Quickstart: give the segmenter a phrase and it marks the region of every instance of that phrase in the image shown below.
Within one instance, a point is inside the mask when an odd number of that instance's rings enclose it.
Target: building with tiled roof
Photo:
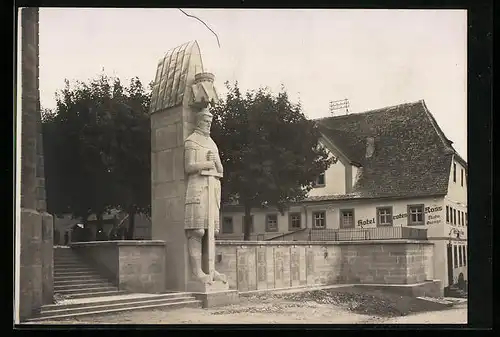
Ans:
[[[336,240],[353,239],[362,232],[370,233],[378,238],[391,238],[392,233],[408,232],[408,228],[425,230],[425,238],[434,242],[435,269],[434,276],[445,284],[456,282],[460,273],[467,277],[467,163],[454,149],[451,141],[447,138],[422,100],[417,102],[403,104],[365,112],[316,119],[322,135],[321,142],[330,153],[338,159],[318,180],[316,186],[300,204],[292,205],[283,215],[271,207],[252,211],[253,225],[252,239],[311,239],[311,232],[324,240],[326,233],[334,233]],[[241,239],[243,235],[243,208],[237,205],[225,205],[223,209],[220,239]]]

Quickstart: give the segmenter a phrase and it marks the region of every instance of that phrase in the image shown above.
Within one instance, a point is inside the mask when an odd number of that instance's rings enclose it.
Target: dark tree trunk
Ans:
[[[133,240],[134,237],[135,223],[136,208],[133,206],[128,210],[129,220],[128,218],[129,224],[126,234],[126,239],[129,240]]]
[[[250,239],[252,223],[251,214],[251,205],[247,204],[245,204],[244,207],[244,239],[245,241],[249,241]]]
[[[96,235],[95,240],[100,241],[105,240],[104,226],[103,223],[103,215],[100,211],[100,213],[96,214]]]
[[[92,236],[91,231],[89,227],[88,220],[89,215],[86,215],[82,220],[83,228],[80,228],[79,232],[81,233],[81,237],[80,241],[87,242],[92,240],[91,238]]]

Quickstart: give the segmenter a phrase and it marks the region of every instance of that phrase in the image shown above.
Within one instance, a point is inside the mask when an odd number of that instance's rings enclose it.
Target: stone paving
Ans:
[[[218,308],[207,309],[195,308],[187,308],[171,310],[130,311],[117,314],[90,316],[64,320],[37,322],[41,324],[374,324],[462,324],[467,322],[467,303],[463,302],[449,309],[437,311],[418,313],[400,317],[383,317],[356,313],[339,306],[330,304],[323,304],[312,301],[297,302],[274,298],[264,299],[254,296],[249,297],[242,297],[239,304]]]

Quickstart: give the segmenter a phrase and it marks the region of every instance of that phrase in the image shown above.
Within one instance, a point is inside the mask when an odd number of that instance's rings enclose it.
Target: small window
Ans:
[[[464,216],[464,212],[461,212],[462,222],[462,226],[466,226],[465,225],[464,219],[465,221]]]
[[[324,187],[325,185],[325,174],[323,171],[317,178],[314,184],[314,187]]]
[[[453,225],[456,225],[457,224],[456,219],[456,209],[453,209]]]
[[[301,213],[291,213],[289,217],[289,228],[290,230],[294,230],[301,229]]]
[[[266,215],[266,231],[271,232],[279,231],[278,230],[278,218],[276,214],[270,214]]]
[[[468,223],[468,219],[467,212],[465,212],[465,224],[467,227]]]
[[[456,182],[456,163],[453,163],[453,182]]]
[[[458,210],[457,212],[458,214],[458,220],[457,218],[458,222],[457,220],[459,227],[461,224],[461,218],[460,214],[461,216],[461,211]]]
[[[379,207],[381,208],[377,208],[377,226],[392,226],[392,219],[393,221],[392,214],[392,207]]]
[[[251,223],[250,232],[253,233],[254,231],[254,217],[255,216],[251,215],[251,221],[250,219]],[[242,233],[244,233],[245,217],[244,215],[242,218]]]
[[[450,207],[448,206],[446,206],[446,223],[449,223],[450,219],[449,213],[450,211]]]
[[[313,215],[313,224],[314,228],[326,228],[326,215],[324,211],[320,212],[313,212],[312,217]]]
[[[231,217],[224,217],[223,220],[222,229],[222,233],[225,234],[229,234],[233,233],[234,230],[233,225],[233,218]]]
[[[424,205],[422,204],[420,205],[409,205],[408,208],[408,225],[423,225],[425,224],[424,219]]]
[[[457,245],[454,245],[454,268],[458,268],[458,252]]]
[[[459,253],[459,266],[460,268],[463,264],[463,258],[462,253],[463,255],[462,246],[457,247],[460,249],[458,249]]]
[[[464,171],[465,170],[461,169],[461,185],[463,188],[464,184]]]
[[[355,226],[354,210],[352,209],[343,209],[345,210],[340,210],[340,228],[354,228]]]

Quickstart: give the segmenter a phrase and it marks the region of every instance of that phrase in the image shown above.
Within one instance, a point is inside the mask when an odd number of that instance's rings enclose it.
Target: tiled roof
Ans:
[[[438,195],[445,195],[447,192],[452,158],[454,154],[457,160],[465,162],[455,151],[439,127],[423,101],[419,101],[366,112],[325,118],[316,120],[324,136],[328,139],[351,161],[361,164],[360,174],[351,194],[339,196],[310,197],[306,200],[312,201],[362,198],[397,197],[412,197]],[[374,153],[370,158],[366,158],[367,138],[374,138]]]

